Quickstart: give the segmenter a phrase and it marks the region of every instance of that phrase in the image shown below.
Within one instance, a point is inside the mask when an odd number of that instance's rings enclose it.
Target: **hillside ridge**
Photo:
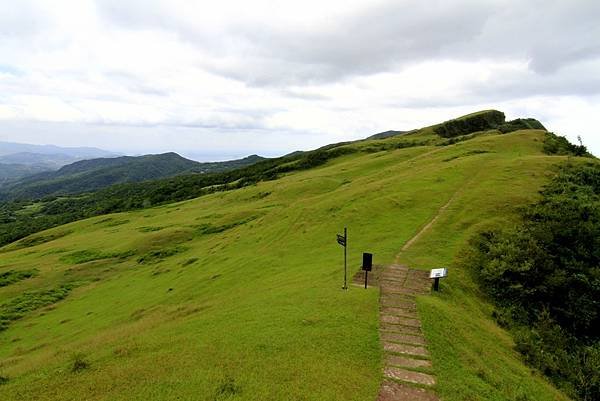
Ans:
[[[461,401],[466,399],[562,401],[569,399],[521,359],[509,334],[495,323],[492,307],[467,273],[453,261],[474,234],[491,224],[509,225],[518,220],[518,208],[538,198],[538,190],[565,160],[579,164],[581,157],[556,155],[573,150],[545,130],[519,130],[506,134],[494,129],[448,138],[440,137],[430,126],[415,133],[376,140],[338,144],[220,174],[200,174],[141,184],[124,184],[90,195],[17,205],[4,217],[17,219],[3,226],[32,225],[50,216],[66,217],[69,223],[30,235],[0,248],[0,274],[8,285],[0,286],[0,374],[4,398],[42,401],[98,397],[133,400],[164,399],[214,400],[227,399],[278,401],[282,399],[376,400],[386,373],[394,383],[436,377],[430,391],[445,401]],[[345,226],[349,231],[348,264],[350,276],[357,272],[362,252],[371,252],[378,265],[392,265],[401,247],[421,232],[419,239],[401,253],[398,263],[423,273],[433,267],[448,266],[450,272],[439,293],[413,298],[432,366],[382,370],[386,344],[404,344],[410,334],[396,332],[380,338],[380,290],[354,287],[342,292],[343,256],[334,234]],[[385,315],[388,324],[414,323],[404,310]],[[386,345],[395,356],[408,347]]]
[[[31,176],[25,177],[17,181],[5,185],[0,194],[5,199],[37,199],[49,196],[68,195],[75,195],[80,193],[96,191],[117,184],[144,181],[170,177],[183,174],[218,172],[241,167],[255,163],[264,159],[256,155],[249,156],[242,159],[220,162],[201,163],[187,159],[173,152],[163,154],[136,156],[125,156],[106,158],[100,158],[77,161],[62,167],[56,171],[44,172]]]

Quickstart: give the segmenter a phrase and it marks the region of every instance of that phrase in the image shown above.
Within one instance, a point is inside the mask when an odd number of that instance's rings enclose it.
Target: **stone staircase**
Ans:
[[[394,264],[384,268],[379,277],[380,295],[380,335],[385,354],[384,367],[384,378],[377,401],[440,401],[430,389],[437,381],[430,371],[432,366],[426,346],[426,342],[421,330],[421,323],[416,310],[416,296],[430,293],[431,282],[426,271],[414,270],[398,264]]]

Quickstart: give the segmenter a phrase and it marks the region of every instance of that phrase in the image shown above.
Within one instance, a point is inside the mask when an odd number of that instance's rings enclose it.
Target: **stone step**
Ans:
[[[394,284],[402,286],[405,284],[406,280],[406,278],[402,278],[393,276],[384,276],[380,278],[380,282],[386,282],[384,283]]]
[[[415,303],[416,301],[416,297],[414,294],[400,293],[394,293],[386,291],[382,291],[380,297],[381,298],[387,298],[400,301],[412,302]]]
[[[423,346],[419,346],[393,343],[384,341],[383,343],[383,347],[385,351],[390,352],[401,354],[412,355],[426,357],[429,355],[427,350]]]
[[[411,308],[391,307],[384,307],[380,308],[380,313],[388,315],[393,315],[406,317],[413,318],[417,319],[417,313],[415,308]]]
[[[428,390],[422,388],[414,387],[406,384],[398,383],[391,381],[384,381],[381,386],[377,401],[439,401],[439,398],[435,394]]]
[[[430,280],[422,281],[410,279],[406,279],[410,282],[410,286],[423,289],[430,289],[432,285],[432,283]]]
[[[388,354],[385,361],[386,365],[413,368],[431,368],[432,366],[431,361],[423,359],[418,359],[397,355]]]
[[[420,327],[421,325],[420,321],[418,319],[402,317],[401,316],[385,315],[381,315],[380,320],[383,322],[392,324],[396,324],[406,326],[416,327]]]
[[[383,331],[401,334],[422,335],[420,327],[417,327],[400,325],[396,324],[392,324],[384,322],[380,322],[380,330]]]
[[[393,295],[394,294],[408,295],[412,296],[423,295],[426,291],[412,289],[412,288],[401,287],[397,287],[388,285],[382,285],[381,288],[382,292]]]
[[[412,310],[416,311],[416,302],[412,299],[392,297],[382,297],[380,300],[380,304],[384,307],[389,307],[400,308],[408,310]]]
[[[399,271],[387,270],[383,272],[382,271],[381,277],[395,277],[408,278],[409,276],[409,274],[408,273],[404,271]]]
[[[401,278],[397,277],[393,277],[385,276],[387,277],[383,277],[380,279],[380,283],[388,285],[400,287],[404,287],[406,282],[406,279]]]
[[[386,367],[384,370],[384,375],[389,378],[427,386],[433,386],[436,382],[434,376],[425,373],[417,372],[412,371],[397,367]]]
[[[398,333],[386,332],[381,333],[381,339],[385,341],[393,342],[410,344],[419,345],[425,345],[426,343],[424,337],[420,335],[415,335]]]
[[[384,271],[381,275],[382,278],[391,277],[399,278],[404,279],[410,277],[406,272],[398,271]]]

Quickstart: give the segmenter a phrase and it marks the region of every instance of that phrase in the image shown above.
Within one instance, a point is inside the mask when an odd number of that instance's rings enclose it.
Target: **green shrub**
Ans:
[[[122,260],[127,258],[133,255],[133,251],[115,252],[104,252],[97,250],[80,250],[68,254],[63,256],[58,260],[70,264],[79,264],[97,260],[117,258]]]
[[[137,260],[137,264],[152,264],[157,263],[167,258],[175,255],[182,252],[186,251],[188,248],[180,246],[174,246],[176,247],[152,250],[139,257]]]
[[[38,273],[38,269],[31,269],[29,270],[21,270],[19,271],[15,270],[11,270],[4,272],[0,273],[0,287],[8,286],[8,285],[33,277]]]
[[[500,125],[497,129],[503,133],[507,133],[519,130],[530,129],[547,130],[538,120],[532,118],[528,118],[522,119],[519,118],[505,123]]]
[[[241,389],[235,382],[234,378],[228,376],[221,380],[217,387],[215,396],[215,400],[229,399],[239,393],[240,393]]]
[[[511,230],[500,231],[494,230],[481,233],[471,240],[471,250],[465,260],[473,271],[482,288],[495,302],[499,309],[493,315],[500,324],[512,331],[517,349],[529,364],[544,373],[566,392],[584,401],[600,399],[600,333],[598,329],[600,325],[600,162],[564,166],[542,192],[542,199],[523,211],[523,223]]]
[[[90,364],[89,363],[86,359],[84,354],[82,353],[78,353],[73,356],[71,364],[71,372],[76,373],[89,368]]]
[[[571,143],[563,136],[559,136],[547,131],[545,138],[543,147],[543,151],[547,154],[552,155],[566,155],[570,156],[593,157],[590,153],[587,152],[587,148],[581,144],[582,145],[576,145]]]
[[[447,121],[435,127],[434,132],[441,137],[448,138],[469,134],[480,131],[484,131],[496,128],[505,122],[505,116],[502,112],[494,110],[490,110],[469,115],[456,119]]]

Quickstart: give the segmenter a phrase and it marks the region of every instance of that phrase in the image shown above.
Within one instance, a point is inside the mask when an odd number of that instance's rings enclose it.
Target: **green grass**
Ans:
[[[49,306],[37,305],[0,333],[0,376],[9,378],[2,386],[3,400],[40,400],[375,400],[381,379],[382,353],[378,333],[378,291],[355,288],[342,292],[342,252],[334,235],[348,226],[350,274],[358,270],[362,251],[374,252],[374,264],[392,263],[402,245],[431,220],[451,197],[453,201],[432,227],[399,258],[417,268],[449,265],[470,234],[485,224],[510,222],[517,205],[531,201],[560,158],[542,155],[543,131],[525,131],[502,135],[484,135],[449,146],[420,146],[401,149],[386,144],[377,151],[369,141],[348,146],[371,147],[368,153],[351,153],[312,169],[288,174],[277,180],[161,207],[88,219],[39,233],[26,249],[12,244],[3,249],[0,272],[36,266],[40,273],[35,277],[0,288],[0,304],[11,303],[26,291],[38,291],[78,283],[64,299]],[[441,294],[418,300],[439,383],[436,389],[445,400],[562,400],[566,398],[523,365],[508,336],[492,322],[490,309],[466,275],[451,269]],[[132,255],[127,257],[97,257],[108,255]]]

